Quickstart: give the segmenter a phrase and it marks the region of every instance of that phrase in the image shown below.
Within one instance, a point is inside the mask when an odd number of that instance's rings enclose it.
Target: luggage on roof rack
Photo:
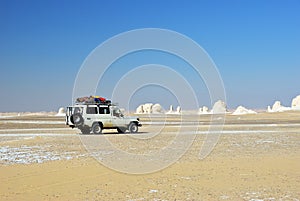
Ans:
[[[106,105],[111,104],[111,101],[99,96],[90,96],[88,97],[83,97],[77,98],[75,104],[100,104],[104,105],[104,104]]]

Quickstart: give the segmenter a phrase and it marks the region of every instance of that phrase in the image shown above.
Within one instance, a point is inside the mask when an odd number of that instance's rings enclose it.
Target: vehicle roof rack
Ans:
[[[109,100],[104,101],[106,102],[91,101],[79,102],[75,102],[76,105],[106,105],[111,106],[115,106],[119,105],[117,103],[113,103]]]

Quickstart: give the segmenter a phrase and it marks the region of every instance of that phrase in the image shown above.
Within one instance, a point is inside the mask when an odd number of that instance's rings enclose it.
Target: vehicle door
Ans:
[[[97,120],[98,111],[98,107],[95,105],[87,105],[86,110],[86,115],[84,115],[84,121],[86,125],[91,126],[92,126],[93,122],[95,122],[96,118]]]
[[[125,121],[124,116],[121,111],[118,107],[111,107],[112,122],[114,127],[125,127],[127,126]]]
[[[102,122],[104,127],[107,128],[113,127],[112,120],[109,107],[105,105],[100,105],[99,108],[99,118],[98,120]]]
[[[77,107],[67,107],[66,118],[66,124],[69,125],[73,125],[73,123],[71,121],[71,116],[74,114],[80,114],[82,117],[83,108],[81,107],[75,106]]]

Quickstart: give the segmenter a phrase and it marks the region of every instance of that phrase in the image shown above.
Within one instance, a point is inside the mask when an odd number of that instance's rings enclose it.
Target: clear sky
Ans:
[[[71,104],[73,86],[76,75],[82,63],[92,50],[104,41],[117,34],[134,29],[147,28],[160,28],[173,30],[189,37],[202,46],[215,62],[224,81],[227,97],[227,104],[231,108],[243,105],[249,108],[265,108],[276,100],[281,100],[284,105],[290,105],[291,99],[300,93],[300,0],[233,0],[179,1],[169,0],[161,1],[157,0],[149,1],[102,1],[50,0],[36,1],[0,0],[0,65],[1,69],[0,80],[1,87],[0,100],[0,112],[13,111],[52,111],[64,106]],[[164,95],[163,89],[151,89],[159,97]],[[168,99],[158,98],[165,107],[169,104]],[[137,100],[140,95],[136,93]],[[168,98],[173,95],[167,94]]]

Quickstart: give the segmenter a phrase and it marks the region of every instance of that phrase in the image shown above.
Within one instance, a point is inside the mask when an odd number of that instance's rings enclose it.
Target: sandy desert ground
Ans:
[[[282,113],[261,113],[254,115],[233,116],[226,115],[223,131],[217,144],[211,153],[203,160],[199,160],[199,151],[206,137],[206,132],[210,123],[211,115],[194,116],[190,115],[182,116],[170,115],[166,118],[154,116],[140,115],[141,122],[145,124],[140,130],[140,139],[128,134],[117,134],[112,129],[99,136],[89,135],[84,138],[107,139],[120,149],[133,153],[138,154],[160,149],[174,139],[181,123],[186,131],[181,134],[184,142],[185,136],[189,136],[189,130],[195,129],[195,125],[199,125],[196,136],[191,146],[183,156],[172,165],[164,169],[153,173],[136,175],[132,174],[121,173],[106,167],[93,157],[95,153],[89,152],[84,147],[78,130],[65,127],[63,117],[47,116],[43,114],[37,115],[27,115],[1,114],[0,123],[0,200],[124,200],[128,201],[149,200],[204,200],[224,200],[273,201],[278,200],[295,201],[300,199],[300,112],[286,112]],[[113,158],[114,152],[103,145],[101,148],[102,154]],[[165,124],[160,135],[152,135],[164,120]]]

